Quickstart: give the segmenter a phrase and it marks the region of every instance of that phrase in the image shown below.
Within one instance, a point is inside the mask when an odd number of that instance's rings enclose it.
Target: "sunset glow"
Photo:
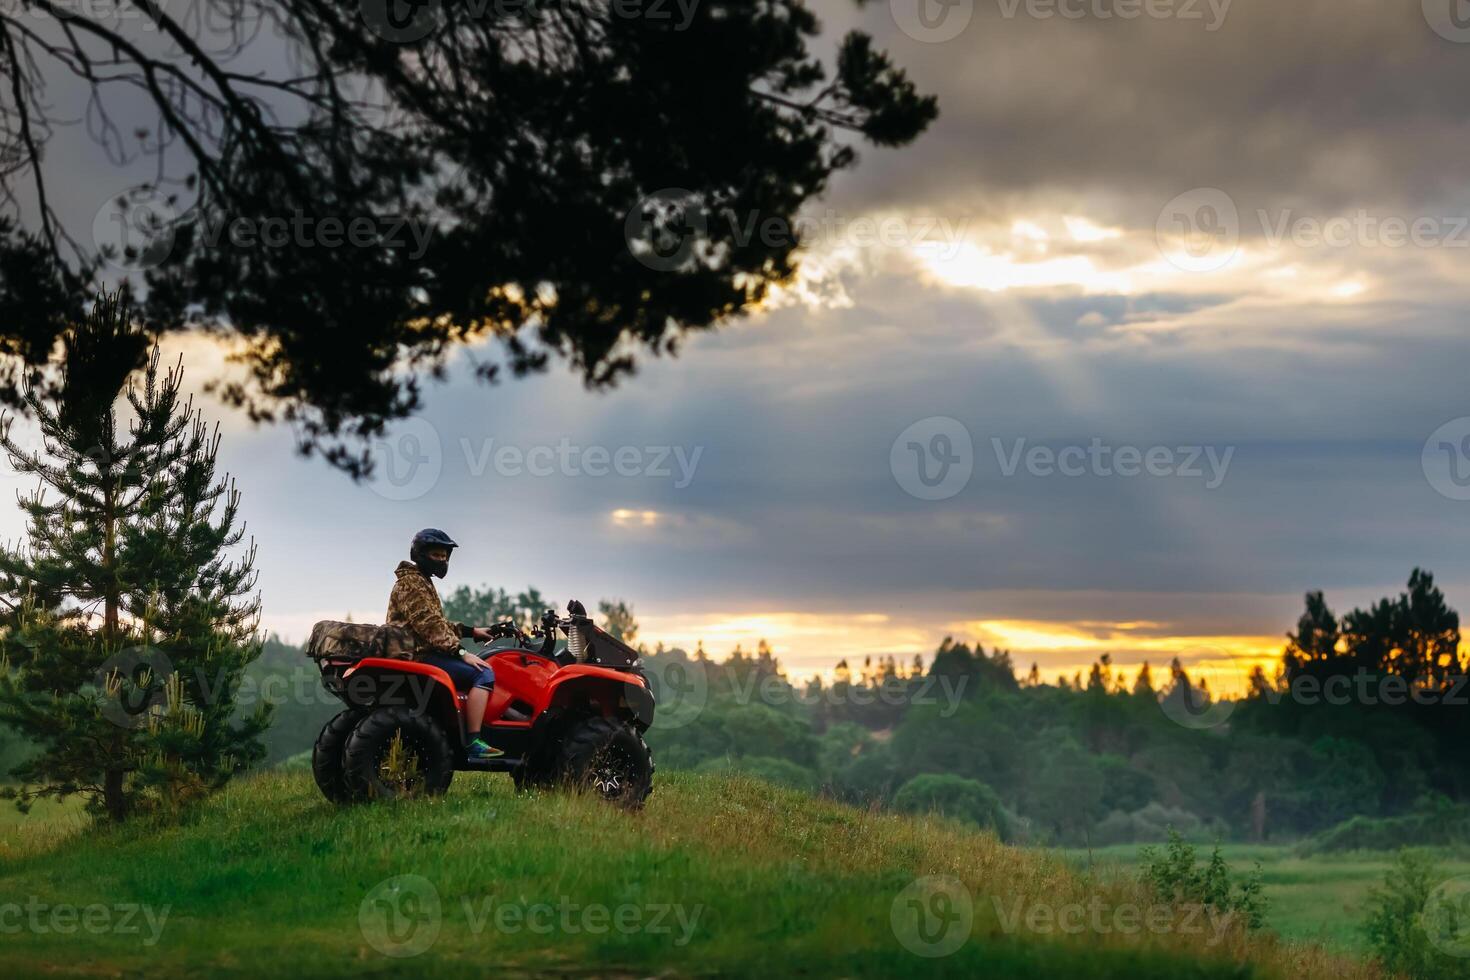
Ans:
[[[1240,694],[1253,667],[1260,666],[1272,676],[1284,645],[1279,635],[1187,635],[1171,633],[1159,623],[1138,621],[1113,623],[991,619],[954,622],[941,630],[878,613],[837,617],[789,612],[728,613],[641,616],[640,642],[693,651],[701,643],[708,656],[721,661],[737,646],[751,654],[764,639],[792,678],[829,677],[839,659],[855,667],[865,658],[894,656],[906,667],[918,653],[927,664],[944,636],[973,645],[978,642],[986,651],[1009,650],[1019,678],[1035,663],[1046,682],[1087,672],[1103,653],[1110,655],[1115,673],[1130,682],[1145,661],[1154,669],[1156,685],[1164,683],[1170,661],[1178,657],[1193,677],[1206,679],[1212,691]]]

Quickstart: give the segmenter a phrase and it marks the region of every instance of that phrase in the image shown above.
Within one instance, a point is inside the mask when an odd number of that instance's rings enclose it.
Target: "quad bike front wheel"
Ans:
[[[558,770],[563,781],[577,789],[596,794],[608,801],[628,809],[640,809],[652,791],[654,766],[651,752],[639,733],[625,722],[601,717],[591,717],[578,722],[569,729],[561,743]]]
[[[361,708],[347,708],[334,717],[324,725],[314,745],[312,756],[312,767],[315,780],[323,795],[331,802],[341,804],[352,802],[355,797],[347,781],[344,766],[344,750],[347,739],[365,713]]]
[[[441,795],[448,790],[454,774],[454,753],[447,734],[433,719],[401,707],[378,708],[365,714],[348,736],[343,754],[345,779],[349,792],[359,798],[384,799]]]

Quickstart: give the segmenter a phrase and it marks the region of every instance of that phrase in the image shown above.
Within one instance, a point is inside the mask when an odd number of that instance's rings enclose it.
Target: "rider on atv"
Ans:
[[[609,802],[632,810],[642,806],[652,790],[655,767],[643,735],[653,723],[655,700],[638,651],[596,625],[579,601],[569,601],[565,618],[548,609],[528,632],[511,620],[475,629],[448,621],[431,578],[444,576],[455,542],[440,530],[427,529],[415,537],[409,561],[398,567],[385,626],[327,621],[314,624],[305,652],[319,667],[324,688],[344,703],[342,711],[324,724],[312,752],[313,776],[326,799],[341,805],[374,799],[446,793],[456,771],[510,774],[519,791],[558,786],[594,792]],[[508,641],[478,656],[459,651],[464,638]]]
[[[390,595],[386,620],[388,625],[406,627],[414,634],[417,644],[415,659],[438,667],[446,672],[459,691],[468,693],[466,708],[467,756],[472,761],[485,760],[504,755],[503,751],[490,745],[480,737],[484,714],[495,682],[494,670],[482,657],[460,649],[460,640],[468,638],[486,643],[495,637],[489,630],[448,621],[431,577],[445,578],[452,551],[458,546],[444,531],[430,528],[419,531],[412,540],[409,561],[401,562],[395,570],[396,580]]]

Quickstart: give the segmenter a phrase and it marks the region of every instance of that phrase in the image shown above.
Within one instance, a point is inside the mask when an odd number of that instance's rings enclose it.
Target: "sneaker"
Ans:
[[[467,756],[470,761],[486,761],[500,757],[505,754],[503,750],[490,745],[480,738],[476,738],[468,745]]]

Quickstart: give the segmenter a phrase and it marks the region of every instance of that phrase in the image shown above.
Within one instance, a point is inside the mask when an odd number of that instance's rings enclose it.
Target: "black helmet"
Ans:
[[[410,560],[419,567],[424,574],[442,578],[446,576],[448,562],[444,560],[438,561],[428,558],[426,552],[432,548],[446,548],[451,551],[458,546],[443,530],[429,528],[420,531],[413,537],[410,553]]]

